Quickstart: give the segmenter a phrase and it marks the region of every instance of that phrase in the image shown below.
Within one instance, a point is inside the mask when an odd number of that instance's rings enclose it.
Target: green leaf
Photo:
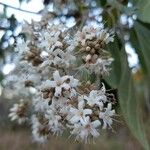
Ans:
[[[137,10],[138,8],[137,12],[138,18],[144,22],[150,23],[150,0],[139,0],[137,4]]]
[[[139,102],[137,97],[136,96],[136,91],[134,86],[132,77],[130,69],[129,69],[127,60],[125,52],[123,52],[122,55],[122,60],[123,66],[122,71],[122,75],[118,90],[119,99],[121,108],[122,111],[125,119],[132,133],[138,140],[142,145],[145,148],[143,149],[149,150],[149,147],[148,142],[146,138],[144,129],[142,121],[141,122],[139,115],[140,117],[140,111],[141,107],[139,107]]]
[[[121,74],[121,67],[122,69],[121,64],[120,50],[121,48],[119,46],[119,39],[118,41],[117,36],[115,36],[115,38],[114,42],[109,44],[107,48],[110,52],[112,56],[113,59],[114,57],[114,61],[112,63],[111,69],[112,69],[109,76],[104,79],[110,84],[108,85],[112,86],[110,87],[117,88],[120,82]]]
[[[96,0],[98,6],[102,6],[103,7],[107,4],[107,0]]]
[[[4,76],[2,72],[0,70],[0,84],[4,78]]]
[[[147,76],[149,79],[150,77],[150,59],[149,61],[150,57],[150,45],[149,47],[150,41],[150,26],[149,24],[145,24],[141,22],[137,21],[136,20],[134,27],[134,29],[132,30],[130,38],[131,42],[131,43],[135,49],[135,50],[138,55],[140,62],[141,65],[144,72]]]
[[[112,57],[115,59],[112,65],[112,70],[110,76],[105,80],[113,87],[118,88],[118,97],[121,109],[126,122],[131,132],[137,139],[142,145],[144,148],[148,150],[149,148],[149,146],[145,135],[144,126],[141,120],[140,119],[140,110],[142,107],[139,108],[139,106],[140,100],[138,100],[132,77],[132,74],[128,64],[126,53],[124,49],[123,50],[123,45],[121,45],[121,40],[120,42],[116,35],[115,37],[115,41],[108,46],[108,48],[112,54]]]

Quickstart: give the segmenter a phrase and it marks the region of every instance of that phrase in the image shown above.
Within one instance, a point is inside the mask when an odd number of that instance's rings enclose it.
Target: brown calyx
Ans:
[[[26,88],[27,87],[34,87],[34,83],[32,81],[28,80],[24,82]]]
[[[43,98],[46,99],[50,98],[51,99],[53,97],[54,93],[52,89],[45,89],[41,90],[41,91],[43,95]]]
[[[29,61],[27,62],[31,62],[33,66],[37,66],[43,62],[43,61],[40,55],[40,51],[36,48],[31,48],[31,50],[26,53],[23,59]]]

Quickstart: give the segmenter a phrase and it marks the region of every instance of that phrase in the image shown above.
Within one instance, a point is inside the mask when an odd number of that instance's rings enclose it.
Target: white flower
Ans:
[[[90,40],[96,36],[96,33],[94,28],[86,26],[84,26],[82,30],[83,31],[78,31],[75,36],[75,41],[73,42],[77,43],[81,43],[82,46],[84,46],[86,42],[86,40]]]
[[[17,120],[18,123],[21,124],[23,123],[28,119],[26,115],[27,115],[27,110],[26,106],[27,108],[27,103],[25,103],[25,101],[21,99],[19,103],[20,104],[14,104],[14,106],[10,109],[10,113],[9,116],[11,119],[11,121]]]
[[[62,94],[62,89],[69,90],[70,88],[69,84],[68,84],[65,82],[68,78],[68,76],[66,76],[60,77],[59,72],[60,71],[56,71],[53,73],[53,77],[54,81],[47,80],[43,85],[43,87],[48,88],[55,88],[55,93],[53,94],[57,97],[60,97]]]
[[[42,143],[46,141],[48,137],[48,134],[46,133],[44,133],[44,128],[45,128],[47,127],[43,127],[45,126],[41,124],[38,119],[34,114],[32,117],[32,131],[33,139],[38,142]],[[42,131],[43,129],[43,133],[42,135]]]
[[[103,108],[103,102],[106,102],[107,100],[107,98],[105,94],[105,88],[103,83],[103,88],[102,86],[101,90],[92,90],[89,95],[90,96],[86,96],[85,94],[84,98],[87,102],[88,105],[93,106],[96,104],[97,105],[101,108]]]
[[[70,87],[74,88],[78,86],[79,84],[79,80],[75,79],[73,76],[69,76],[68,79],[70,80],[69,83]]]
[[[48,124],[50,129],[53,133],[59,135],[57,134],[62,134],[63,130],[63,125],[61,123],[61,118],[62,120],[61,116],[56,113],[57,111],[53,108],[51,108],[47,110],[45,117],[49,120]]]
[[[54,81],[47,80],[47,81],[43,83],[42,88],[55,88],[55,93],[53,94],[57,97],[60,97],[62,94],[62,90],[70,91],[72,87],[73,88],[76,87],[78,84],[78,80],[73,78],[73,76],[69,76],[67,75],[60,77],[59,73],[60,72],[56,71],[53,73],[53,77]]]
[[[114,39],[113,36],[111,36],[107,29],[101,28],[94,28],[91,26],[84,26],[82,30],[83,31],[78,31],[75,36],[75,42],[80,43],[81,43],[82,46],[85,46],[86,42],[86,40],[93,40],[91,39],[96,38],[102,41],[107,44],[110,42],[113,42]]]
[[[77,93],[75,89],[73,88],[71,88],[70,93],[70,98],[76,97],[77,95]]]
[[[32,99],[32,101],[35,111],[39,112],[37,111],[44,112],[48,109],[49,105],[48,106],[48,102],[47,98],[46,100],[42,98],[42,97],[39,93],[37,96]]]
[[[62,50],[57,48],[56,50],[55,48],[55,50],[52,54],[54,58],[53,57],[54,60],[53,61],[54,65],[57,65],[62,66],[67,68],[72,64],[73,64],[76,59],[75,56],[74,56],[69,52],[65,52]]]
[[[107,75],[109,74],[110,68],[107,66],[110,66],[111,62],[112,64],[113,59],[112,58],[106,59],[98,58],[96,62],[97,63],[92,64],[92,62],[89,66],[89,68],[91,72],[95,72],[96,74]]]
[[[53,51],[56,46],[58,46],[62,47],[62,44],[59,40],[58,42],[59,38],[60,32],[55,33],[54,35],[48,31],[43,30],[41,36],[41,42],[39,46],[41,48],[45,48],[46,51],[52,53],[50,52],[54,52]]]
[[[76,58],[76,57],[69,52],[65,52],[63,55],[63,62],[66,66],[67,67],[68,67],[75,62]]]
[[[103,29],[101,30],[100,31],[98,37],[100,39],[107,44],[110,42],[113,42],[114,40],[113,36],[111,36],[107,29]]]
[[[18,55],[24,54],[26,52],[30,50],[28,46],[29,42],[30,41],[26,41],[26,43],[23,39],[19,39],[21,40],[17,42],[17,47],[16,45],[15,51],[18,52]]]
[[[54,97],[52,98],[52,102],[48,109],[49,111],[50,107],[53,111],[54,109],[56,113],[57,115],[57,113],[63,115],[61,116],[66,116],[69,112],[70,114],[70,109],[71,105],[67,104],[69,103],[67,102],[71,100],[63,96],[62,96],[58,98]]]
[[[62,47],[63,45],[60,38],[61,33],[63,33],[65,27],[62,25],[55,25],[53,24],[49,26],[48,25],[47,29],[43,30],[40,35],[40,43],[39,47],[41,48],[45,48],[45,49],[48,53],[52,53],[55,48],[58,47]]]
[[[25,54],[30,51],[30,48],[28,47],[29,41],[26,41],[26,43],[23,39],[19,39],[21,40],[17,42],[17,47],[16,45],[15,50],[18,54],[17,53],[18,57],[16,57],[14,61],[15,61],[16,65],[17,63],[20,64],[20,60],[24,57]]]
[[[99,131],[98,133],[97,129],[100,125],[101,124],[99,120],[94,120],[96,121],[91,122],[89,117],[86,117],[85,121],[82,121],[82,123],[74,124],[73,129],[71,132],[72,135],[76,135],[76,139],[78,140],[82,139],[80,140],[87,142],[89,137],[92,136],[92,137],[97,138],[99,135]]]
[[[59,66],[63,64],[63,56],[64,52],[60,49],[56,48],[58,49],[54,49],[56,50],[52,53],[53,61],[54,66],[55,65],[58,65]]]
[[[106,107],[104,112],[100,112],[99,114],[99,118],[102,119],[103,119],[103,129],[106,129],[108,125],[110,128],[112,124],[112,118],[110,117],[114,116],[115,112],[115,110],[111,110],[112,108],[112,104],[110,103],[108,103],[107,108]]]
[[[73,124],[86,119],[84,118],[88,115],[92,114],[92,110],[90,109],[84,109],[84,105],[85,105],[83,98],[84,97],[79,97],[78,105],[78,109],[76,108],[71,107],[70,110],[71,119],[68,120]]]

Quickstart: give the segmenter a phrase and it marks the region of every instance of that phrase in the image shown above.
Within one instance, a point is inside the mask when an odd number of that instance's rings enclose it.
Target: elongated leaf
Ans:
[[[107,48],[110,52],[112,56],[114,59],[113,63],[112,61],[112,65],[111,67],[112,69],[109,76],[104,79],[110,84],[110,86],[114,87],[112,88],[117,88],[120,82],[121,74],[121,60],[120,55],[119,40],[118,41],[117,36],[115,36],[115,39],[113,43],[109,44]]]
[[[139,102],[141,102],[137,99],[133,82],[131,70],[129,68],[125,51],[122,47],[122,46],[123,45],[119,46],[120,41],[119,41],[116,36],[114,43],[113,43],[108,47],[114,59],[115,59],[112,65],[112,70],[110,76],[105,80],[113,87],[119,88],[118,89],[118,93],[120,106],[125,119],[128,126],[132,133],[142,145],[144,148],[148,150],[149,149],[148,144],[144,131],[143,125],[140,119],[139,108]]]
[[[137,6],[137,10],[138,8],[137,12],[138,18],[144,22],[150,23],[150,0],[138,0],[137,3],[138,1]]]
[[[145,24],[141,22],[137,21],[136,20],[133,31],[131,33],[131,41],[139,57],[141,65],[142,66],[144,71],[150,79],[150,45],[149,47],[150,41],[150,26],[149,24]]]
[[[122,77],[119,86],[118,90],[119,96],[120,105],[124,116],[127,123],[129,127],[129,128],[133,134],[138,140],[142,145],[145,148],[143,149],[149,150],[149,146],[146,138],[144,130],[143,125],[139,117],[140,108],[137,106],[139,106],[139,102],[136,96],[136,92],[134,86],[132,76],[129,67],[128,68],[127,58],[123,57],[125,56],[125,51],[122,55],[123,68]]]
[[[144,78],[144,84],[145,88],[144,92],[143,97],[145,97],[146,106],[150,113],[150,59],[149,61],[150,55],[150,49],[149,45],[150,41],[149,37],[150,35],[150,24],[147,24],[140,21],[136,21],[135,24],[134,28],[131,33],[130,39],[132,44],[136,51],[138,55],[143,72]]]

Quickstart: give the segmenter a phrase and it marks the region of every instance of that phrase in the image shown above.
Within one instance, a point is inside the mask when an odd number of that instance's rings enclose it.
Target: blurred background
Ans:
[[[145,146],[150,139],[150,90],[150,60],[149,62],[150,54],[150,49],[149,45],[150,41],[150,4],[149,0],[144,0],[142,4],[140,0],[83,0],[79,1],[67,0],[0,0],[0,150],[23,150],[42,149],[49,150],[47,149],[57,150],[61,149],[76,150],[84,149],[89,150],[96,150],[100,149],[105,150],[137,150],[148,149],[148,146]],[[83,18],[86,18],[86,23],[95,26],[106,26],[115,31],[115,42],[108,46],[115,60],[112,65],[112,70],[110,76],[104,80],[114,91],[117,101],[116,109],[119,116],[113,127],[113,131],[102,131],[100,138],[93,143],[87,144],[78,143],[68,138],[67,134],[61,137],[52,137],[46,144],[40,144],[33,142],[31,132],[27,124],[19,126],[15,123],[10,122],[8,116],[10,108],[17,99],[17,97],[12,97],[12,94],[5,91],[4,83],[6,76],[14,70],[15,66],[13,62],[15,55],[14,49],[17,39],[25,36],[21,33],[22,27],[22,23],[25,22],[31,23],[33,21],[40,21],[43,12],[45,8],[49,10],[49,12],[55,13],[56,19],[56,25],[61,21],[69,27],[76,26],[77,22],[82,23]],[[131,76],[132,81],[127,78]]]

